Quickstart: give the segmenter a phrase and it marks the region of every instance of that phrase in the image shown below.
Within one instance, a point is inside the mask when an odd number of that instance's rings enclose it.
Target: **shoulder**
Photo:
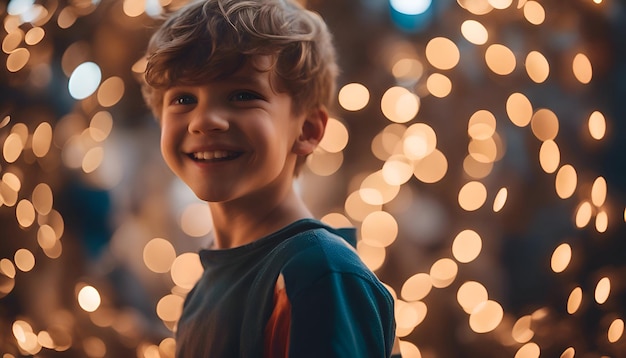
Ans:
[[[363,285],[370,285],[377,289],[385,290],[382,284],[363,262],[354,248],[342,237],[324,228],[318,228],[306,231],[287,240],[285,244],[291,247],[291,255],[283,267],[282,273],[285,278],[287,288],[294,294],[313,285],[318,281],[333,276],[341,276],[345,280],[355,281]]]
[[[302,269],[317,271],[322,275],[325,271],[332,272],[350,272],[359,273],[362,271],[369,271],[359,257],[356,251],[345,239],[334,233],[324,228],[318,228],[303,232],[285,241],[286,246],[292,246],[292,255],[286,263],[285,269],[297,270]]]

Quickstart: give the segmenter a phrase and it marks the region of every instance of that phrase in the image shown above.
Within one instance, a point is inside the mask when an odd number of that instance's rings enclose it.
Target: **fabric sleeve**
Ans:
[[[390,357],[395,333],[395,327],[393,313],[393,300],[385,288],[379,283],[353,273],[331,273],[322,277],[291,298],[292,318],[290,330],[289,357],[299,358],[312,357],[348,357],[377,358]]]

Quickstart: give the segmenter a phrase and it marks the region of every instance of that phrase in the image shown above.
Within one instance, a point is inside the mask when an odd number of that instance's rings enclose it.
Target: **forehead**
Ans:
[[[274,61],[272,56],[266,56],[256,55],[248,58],[239,65],[234,70],[224,69],[221,73],[219,68],[214,68],[206,72],[196,73],[192,71],[187,75],[174,79],[169,87],[174,87],[182,85],[200,85],[208,83],[227,83],[234,84],[264,86],[271,88],[274,92],[279,92],[277,86],[279,82],[274,70]]]

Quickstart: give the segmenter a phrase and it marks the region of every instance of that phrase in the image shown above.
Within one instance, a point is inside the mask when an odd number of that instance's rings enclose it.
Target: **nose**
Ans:
[[[229,127],[229,122],[225,113],[216,109],[199,108],[189,123],[188,127],[188,131],[193,134],[203,134],[213,132],[226,131]]]

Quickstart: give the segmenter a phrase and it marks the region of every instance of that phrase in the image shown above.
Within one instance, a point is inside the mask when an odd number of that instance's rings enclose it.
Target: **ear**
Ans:
[[[313,109],[306,115],[302,124],[301,131],[292,148],[292,152],[296,154],[305,156],[312,153],[318,145],[324,134],[328,118],[328,113],[324,107],[318,107]]]

